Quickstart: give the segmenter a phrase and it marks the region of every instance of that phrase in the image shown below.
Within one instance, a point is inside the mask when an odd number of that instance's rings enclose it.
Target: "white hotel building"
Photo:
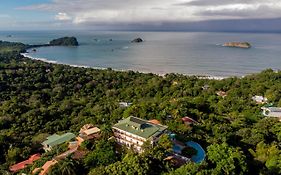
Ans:
[[[167,128],[168,127],[163,125],[152,123],[146,120],[131,116],[127,118],[120,121],[112,127],[114,134],[115,140],[116,138],[117,143],[124,145],[129,148],[133,148],[134,150],[138,152],[142,152],[143,151],[142,146],[144,142],[149,141],[154,145],[159,140],[160,136],[166,132]]]

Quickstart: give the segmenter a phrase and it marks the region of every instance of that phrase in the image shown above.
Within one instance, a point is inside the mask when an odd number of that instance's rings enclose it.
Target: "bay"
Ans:
[[[119,70],[130,70],[160,74],[171,73],[178,73],[190,75],[200,75],[224,77],[235,76],[243,76],[251,73],[255,73],[265,69],[270,68],[278,71],[281,67],[281,34],[275,33],[236,33],[194,32],[123,32],[109,31],[105,32],[101,31],[15,31],[11,32],[3,31],[0,34],[0,40],[22,42],[28,44],[42,44],[47,43],[53,39],[65,36],[75,36],[80,44],[78,47],[44,47],[38,48],[36,52],[29,51],[28,56],[35,58],[45,59],[56,63],[99,68],[111,68]],[[253,47],[251,49],[229,48],[220,46],[224,43],[230,41],[246,41],[251,43]],[[141,43],[131,43],[130,41],[139,36],[145,40]]]

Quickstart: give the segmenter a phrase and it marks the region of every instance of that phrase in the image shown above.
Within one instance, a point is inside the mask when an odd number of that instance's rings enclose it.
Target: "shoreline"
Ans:
[[[172,73],[157,73],[141,71],[126,69],[118,69],[102,67],[94,67],[83,65],[78,65],[63,63],[53,60],[49,60],[45,58],[41,58],[33,57],[29,55],[28,56],[28,52],[24,53],[19,53],[26,58],[33,60],[41,61],[46,63],[64,65],[79,68],[86,68],[100,70],[112,69],[112,70],[120,72],[126,72],[130,71],[137,72],[145,74],[150,74],[150,73],[158,76],[165,77],[165,75],[170,74]],[[239,76],[231,76],[227,77],[221,76],[201,75],[188,74],[176,73],[174,74],[179,74],[185,76],[194,76],[198,78],[199,79],[216,80],[222,80],[233,77],[242,78],[245,76],[237,77]]]

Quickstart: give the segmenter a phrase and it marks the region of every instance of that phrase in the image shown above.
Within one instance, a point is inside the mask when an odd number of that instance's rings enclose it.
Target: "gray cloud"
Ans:
[[[139,23],[143,24],[148,23],[154,23],[156,26],[166,22],[189,22],[211,20],[234,19],[242,19],[271,18],[277,18],[281,17],[281,0],[188,0],[140,0],[71,0],[53,0],[49,3],[39,4],[30,6],[20,7],[17,9],[24,10],[29,10],[46,11],[54,13],[54,19],[55,19],[61,22],[73,23],[75,25],[94,25],[123,24],[121,25]]]
[[[258,0],[191,0],[193,1],[189,1],[176,4],[174,5],[191,6],[212,6],[221,5],[238,4],[250,4],[260,1]]]
[[[278,8],[272,7],[265,5],[261,5],[256,8],[234,9],[230,9],[226,10],[226,9],[211,10],[207,10],[199,12],[198,13],[197,15],[206,16],[215,16],[233,18],[268,18],[281,17],[281,10]]]

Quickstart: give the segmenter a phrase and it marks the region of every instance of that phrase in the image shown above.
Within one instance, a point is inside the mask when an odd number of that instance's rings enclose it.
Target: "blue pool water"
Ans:
[[[181,154],[181,152],[183,148],[180,146],[176,144],[174,144],[173,147],[173,151],[176,153]]]
[[[191,160],[196,163],[201,163],[205,158],[205,152],[203,148],[197,143],[192,141],[188,141],[190,142],[186,142],[186,145],[193,148],[197,150],[197,154],[191,157]]]

